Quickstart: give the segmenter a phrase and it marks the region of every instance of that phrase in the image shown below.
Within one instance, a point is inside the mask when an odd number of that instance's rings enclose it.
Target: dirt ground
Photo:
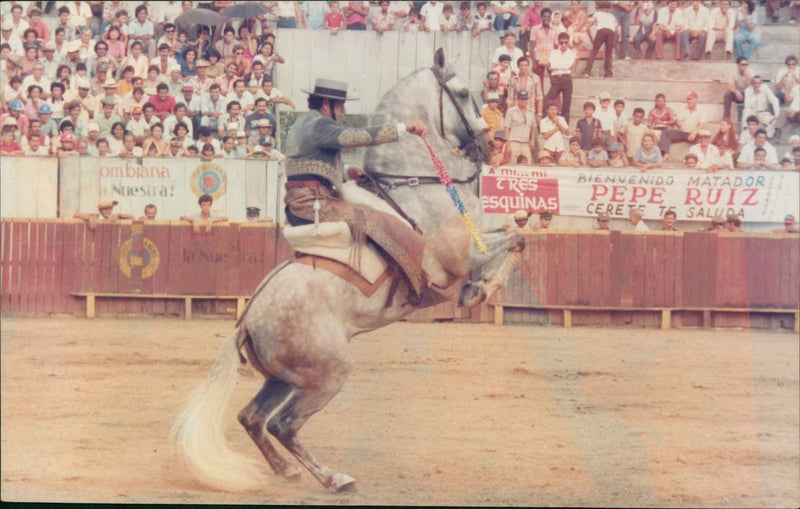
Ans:
[[[234,328],[231,320],[129,319],[8,319],[2,319],[2,445],[0,496],[5,501],[144,503],[372,504],[796,507],[800,504],[800,402],[797,334],[782,332],[556,328],[455,324],[397,324],[353,339],[356,368],[340,394],[302,429],[300,439],[326,464],[357,479],[358,494],[329,494],[307,471],[297,483],[265,475],[262,492],[240,495],[217,492],[197,483],[168,439],[168,430],[185,397],[204,379],[223,340]],[[256,392],[263,379],[242,367],[227,434],[234,448],[261,458],[234,416]]]

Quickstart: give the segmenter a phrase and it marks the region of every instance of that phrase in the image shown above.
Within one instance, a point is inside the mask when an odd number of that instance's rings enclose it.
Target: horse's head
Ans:
[[[434,58],[434,64],[431,70],[438,84],[438,109],[434,116],[436,120],[433,128],[449,143],[461,149],[472,160],[476,162],[484,162],[486,158],[486,146],[481,133],[486,129],[486,125],[470,92],[466,81],[455,74],[450,66],[446,64],[443,50],[441,48],[436,51]]]

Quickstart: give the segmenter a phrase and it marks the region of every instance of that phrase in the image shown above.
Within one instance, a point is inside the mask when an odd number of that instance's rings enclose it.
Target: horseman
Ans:
[[[345,113],[345,101],[357,99],[347,96],[347,83],[325,79],[317,79],[313,91],[301,90],[309,95],[308,100],[309,113],[298,119],[291,127],[285,145],[287,154],[286,167],[287,180],[285,200],[287,221],[293,226],[321,222],[346,221],[356,242],[368,237],[392,258],[399,265],[416,297],[420,297],[426,284],[422,266],[424,243],[422,235],[394,216],[368,207],[347,202],[342,199],[340,189],[344,181],[341,148],[366,146],[398,141],[399,137],[411,134],[425,137],[427,130],[425,124],[419,121],[354,128],[345,127],[338,124]],[[349,173],[356,175],[362,170],[351,168]]]

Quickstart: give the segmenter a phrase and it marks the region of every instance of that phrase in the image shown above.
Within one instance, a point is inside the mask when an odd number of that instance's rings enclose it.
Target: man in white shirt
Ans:
[[[745,88],[744,101],[744,106],[742,118],[746,118],[751,115],[756,116],[761,124],[765,125],[767,134],[770,137],[774,136],[776,115],[780,109],[780,104],[777,98],[769,87],[762,86],[762,80],[760,76],[754,76],[749,87]],[[768,108],[770,104],[773,108],[771,113]]]
[[[14,33],[14,26],[11,20],[5,19],[0,26],[0,43],[9,45],[11,49],[11,54],[16,55],[24,55],[24,51],[22,43],[21,37]]]
[[[649,231],[649,227],[647,226],[643,220],[643,213],[641,209],[633,208],[629,210],[629,220],[633,226],[634,231]]]
[[[443,11],[444,3],[437,1],[429,1],[420,9],[420,18],[425,31],[437,32],[441,30],[441,21],[443,18]]]
[[[755,150],[760,148],[766,151],[766,163],[777,166],[778,162],[777,153],[773,145],[767,142],[767,133],[763,128],[756,131],[752,141],[743,146],[738,158],[737,163],[737,168],[750,168],[758,166],[755,160]]]
[[[499,59],[500,55],[505,54],[509,55],[511,58],[511,68],[514,73],[518,73],[519,71],[517,64],[518,59],[524,56],[523,50],[516,46],[516,36],[511,32],[507,32],[503,38],[504,44],[496,49],[493,56],[492,64],[499,64]]]
[[[692,145],[689,152],[697,157],[697,168],[705,170],[709,172],[713,172],[719,169],[720,159],[720,154],[718,148],[714,145],[710,143],[711,137],[710,131],[703,129],[698,131],[698,137],[699,143]]]
[[[698,94],[694,91],[690,91],[686,96],[687,107],[677,114],[677,120],[676,129],[667,129],[662,132],[660,142],[660,148],[663,155],[667,156],[672,142],[680,142],[687,141],[693,144],[699,131],[705,127],[706,120],[703,112],[699,107],[699,101]]]
[[[696,40],[699,42],[693,59],[698,60],[702,57],[704,52],[710,23],[710,14],[708,9],[698,0],[692,0],[691,5],[684,10],[684,25],[680,35],[682,50],[682,54],[683,58],[688,58],[691,41]]]
[[[684,23],[682,10],[678,8],[678,2],[674,0],[670,0],[667,7],[662,8],[658,11],[656,27],[654,28],[655,46],[655,58],[659,60],[663,59],[663,43],[668,40],[673,40],[675,43],[674,60],[681,60],[680,34]]]
[[[726,55],[731,56],[733,49],[733,38],[736,13],[730,9],[730,0],[721,0],[717,7],[712,8],[710,12],[710,21],[706,43],[706,58],[709,58],[715,41],[721,36],[724,40]]]
[[[547,93],[545,100],[552,101],[562,94],[562,107],[561,114],[568,123],[569,118],[573,85],[572,80],[572,75],[574,71],[577,60],[577,54],[574,50],[569,48],[569,35],[565,33],[561,33],[558,37],[558,49],[552,52],[551,51],[549,64],[550,78],[551,86]]]

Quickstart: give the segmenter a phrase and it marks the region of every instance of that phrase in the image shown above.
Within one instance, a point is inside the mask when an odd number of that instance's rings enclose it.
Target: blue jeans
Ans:
[[[277,22],[277,28],[297,28],[297,22],[296,18],[279,18]]]
[[[760,42],[753,32],[745,28],[745,29],[740,28],[734,37],[734,47],[736,55],[734,56],[743,56],[748,59],[755,50]],[[746,51],[744,48],[744,44],[745,42],[749,43]]]
[[[517,26],[518,17],[513,14],[509,14],[509,19],[505,20],[503,14],[496,16],[494,22],[494,29],[498,31],[503,31],[507,30],[512,29]]]
[[[621,44],[618,49],[618,59],[623,59],[628,56],[630,39],[630,33],[631,13],[617,8],[613,8],[612,13],[616,19],[621,29]]]

